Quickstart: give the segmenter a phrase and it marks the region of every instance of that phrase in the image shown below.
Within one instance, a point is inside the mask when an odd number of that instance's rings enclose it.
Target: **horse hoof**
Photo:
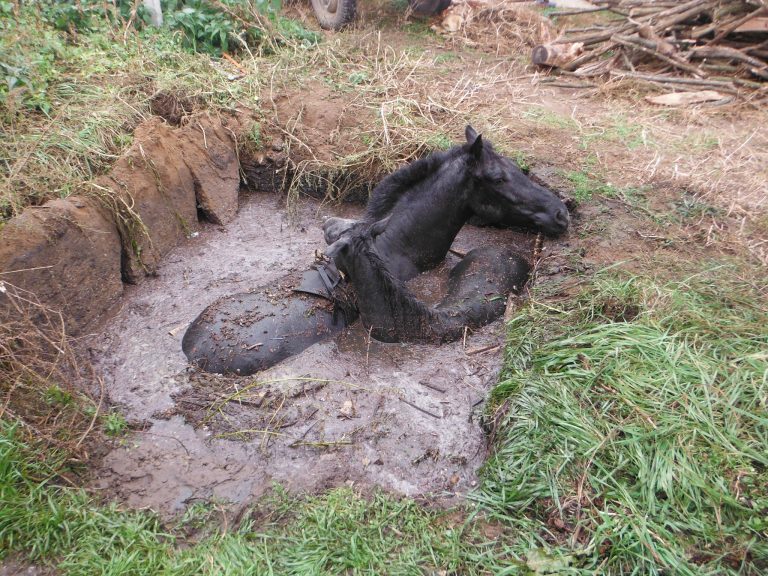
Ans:
[[[352,228],[359,222],[353,219],[348,219],[337,217],[330,217],[324,221],[323,226],[324,238],[327,245],[331,245],[342,237],[341,236]]]

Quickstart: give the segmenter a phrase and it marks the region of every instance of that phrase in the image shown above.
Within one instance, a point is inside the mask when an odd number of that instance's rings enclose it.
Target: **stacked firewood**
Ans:
[[[768,0],[592,0],[593,7],[585,12],[606,12],[615,17],[597,19],[591,26],[564,29],[556,39],[534,47],[532,55],[533,64],[552,67],[580,77],[611,76],[632,77],[664,84],[689,85],[732,92],[741,87],[760,88],[768,78]],[[586,11],[559,12],[561,18]]]

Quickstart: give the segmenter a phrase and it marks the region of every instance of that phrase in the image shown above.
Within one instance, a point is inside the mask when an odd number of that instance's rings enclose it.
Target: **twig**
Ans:
[[[76,444],[74,448],[79,448],[82,443],[88,435],[92,430],[99,415],[100,415],[104,397],[105,397],[105,388],[103,378],[97,377],[98,382],[100,387],[100,394],[99,401],[90,423],[88,427],[82,435]]]
[[[434,413],[415,404],[411,402],[400,396],[399,399],[403,402],[417,410],[423,413],[433,417],[437,419],[442,419],[442,416]]]
[[[681,78],[668,76],[647,74],[624,71],[616,71],[612,70],[609,74],[621,78],[631,78],[664,84],[665,83],[700,86],[715,87],[725,92],[738,93],[734,86],[734,82],[728,81],[709,79],[701,79]]]
[[[424,381],[420,381],[419,384],[431,389],[437,391],[441,393],[446,393],[447,389],[443,388],[431,383]]]
[[[494,344],[466,351],[466,355],[474,355],[494,350],[500,348],[502,344]]]
[[[606,6],[604,7],[599,7],[589,8],[578,10],[570,10],[553,12],[549,13],[549,17],[564,16],[579,15],[597,12],[604,11],[612,11],[612,6]]]
[[[238,62],[231,56],[226,52],[222,52],[222,57],[234,65],[238,70],[244,74],[248,74],[248,71]]]
[[[299,446],[324,447],[329,447],[345,445],[351,445],[353,441],[349,440],[341,439],[342,440],[332,441],[308,442],[303,442],[301,441],[291,445],[292,447]]]
[[[294,447],[298,445],[317,424],[318,424],[319,420],[315,420],[304,432],[302,435],[289,445],[289,447]]]
[[[731,23],[719,33],[704,46],[711,46],[717,43],[732,32],[741,25],[764,12],[768,11],[768,7],[762,6],[751,13]]]

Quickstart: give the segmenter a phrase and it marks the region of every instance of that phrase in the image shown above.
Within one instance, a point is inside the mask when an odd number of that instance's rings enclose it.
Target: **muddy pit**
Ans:
[[[90,337],[89,346],[93,361],[102,374],[110,402],[116,404],[135,429],[106,454],[91,486],[133,507],[149,507],[165,515],[176,513],[192,502],[211,499],[245,505],[278,483],[295,492],[313,492],[347,483],[364,491],[374,486],[408,496],[427,496],[438,502],[453,503],[476,485],[476,472],[485,457],[486,440],[479,421],[486,392],[496,380],[502,360],[503,325],[500,320],[449,345],[384,344],[371,340],[358,324],[334,340],[321,342],[265,372],[249,377],[228,377],[200,372],[190,367],[180,347],[185,328],[205,307],[219,297],[268,284],[291,272],[305,270],[324,245],[320,223],[330,215],[354,216],[358,208],[332,209],[310,199],[301,200],[289,214],[284,199],[272,194],[243,195],[238,218],[225,227],[209,225],[165,258],[158,276],[128,290],[117,314],[103,333]],[[460,253],[487,243],[506,243],[528,256],[533,250],[534,236],[517,231],[465,226],[452,247]],[[444,266],[413,281],[411,287],[425,300],[435,302],[443,295],[448,271],[459,259],[451,253]]]

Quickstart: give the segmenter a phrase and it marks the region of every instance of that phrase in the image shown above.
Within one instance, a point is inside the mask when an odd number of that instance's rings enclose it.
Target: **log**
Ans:
[[[768,32],[768,17],[754,17],[733,30],[734,33],[743,33]]]
[[[751,13],[735,21],[719,32],[717,34],[713,39],[705,45],[710,46],[719,42],[741,25],[756,17],[760,16],[768,11],[768,7],[762,6]]]
[[[643,25],[638,28],[638,36],[655,44],[651,46],[646,44],[646,47],[650,48],[667,56],[673,56],[677,51],[674,45],[673,45],[657,35],[649,25]]]
[[[531,56],[533,64],[540,66],[561,67],[572,61],[583,53],[583,43],[571,43],[569,44],[548,44],[538,45],[534,47]]]
[[[734,60],[742,62],[758,68],[764,68],[768,66],[768,63],[764,62],[757,58],[748,55],[738,49],[722,46],[704,46],[692,48],[688,53],[691,58],[702,59],[717,59]]]
[[[706,73],[697,67],[688,63],[673,55],[668,56],[658,50],[656,42],[637,37],[629,36],[613,35],[612,40],[616,43],[639,50],[663,61],[675,67],[688,72],[697,77],[705,77]]]
[[[713,87],[720,91],[731,93],[737,93],[734,83],[735,81],[728,80],[706,79],[696,79],[675,77],[659,75],[645,74],[635,72],[621,71],[610,71],[610,75],[620,78],[631,78],[661,84],[672,84],[691,85],[703,87]]]

